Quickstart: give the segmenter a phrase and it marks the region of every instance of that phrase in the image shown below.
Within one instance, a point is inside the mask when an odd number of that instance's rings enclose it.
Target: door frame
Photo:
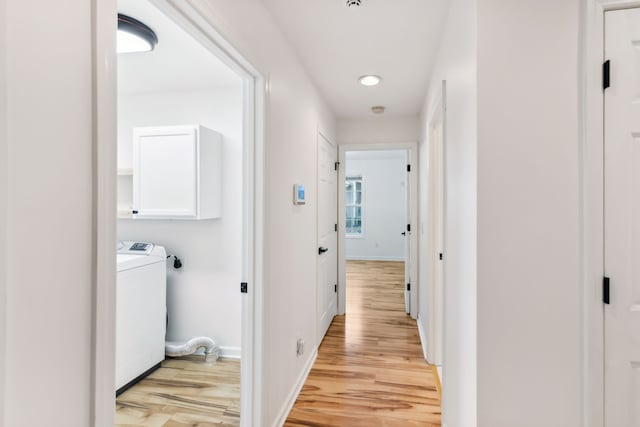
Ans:
[[[436,98],[433,103],[427,123],[427,156],[428,160],[427,173],[427,229],[425,233],[428,239],[427,248],[427,263],[425,267],[428,274],[426,282],[428,305],[426,313],[419,312],[419,316],[426,315],[427,319],[427,341],[425,357],[429,363],[442,367],[444,358],[444,328],[445,317],[444,313],[446,294],[446,275],[444,266],[446,262],[446,225],[447,209],[446,196],[447,192],[446,179],[446,81],[443,80]],[[432,161],[435,156],[435,148],[432,143],[435,124],[440,124],[442,128],[441,132],[440,175],[442,190],[441,200],[442,204],[441,208],[442,216],[441,220],[442,250],[444,257],[442,261],[441,285],[439,290],[435,282],[436,276],[435,271],[437,250],[433,236],[438,225],[435,221],[437,205],[434,201],[435,181],[436,177]]]
[[[602,299],[602,282],[604,275],[604,93],[602,89],[602,65],[604,61],[604,18],[607,11],[640,7],[640,0],[589,0],[582,5],[581,30],[579,94],[581,99],[579,116],[580,122],[580,144],[578,153],[580,157],[581,213],[579,220],[582,230],[581,276],[584,326],[583,345],[584,398],[583,400],[584,425],[590,427],[604,427],[604,350],[604,309]]]
[[[96,427],[113,427],[115,414],[115,336],[116,228],[116,186],[117,92],[117,57],[115,44],[117,23],[117,0],[92,0],[93,38],[93,130],[92,134],[93,160],[93,261],[92,306],[91,426]],[[241,427],[261,426],[263,417],[263,326],[264,287],[265,151],[265,118],[267,114],[268,82],[260,71],[245,59],[190,3],[170,0],[149,0],[244,79],[243,114],[244,175],[243,190],[245,199],[243,257],[243,281],[250,283],[250,292],[242,295]]]
[[[411,167],[409,182],[410,190],[408,195],[409,199],[409,217],[413,228],[410,237],[410,258],[412,283],[410,294],[411,305],[410,310],[412,319],[417,319],[418,311],[418,238],[420,226],[418,212],[419,159],[418,154],[418,142],[379,143],[338,144],[338,160],[340,164],[338,171],[338,184],[346,180],[345,163],[345,153],[349,151],[407,150],[407,160]],[[344,185],[338,185],[338,306],[338,315],[344,315],[346,311],[346,248],[345,217],[340,213],[345,211],[345,192]]]

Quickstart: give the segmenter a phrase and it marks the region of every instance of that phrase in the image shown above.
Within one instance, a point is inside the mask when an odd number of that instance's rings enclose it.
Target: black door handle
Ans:
[[[406,236],[406,232],[402,232],[401,235]]]
[[[319,247],[318,250],[318,254],[320,255],[324,253],[329,251],[329,249],[324,247]]]

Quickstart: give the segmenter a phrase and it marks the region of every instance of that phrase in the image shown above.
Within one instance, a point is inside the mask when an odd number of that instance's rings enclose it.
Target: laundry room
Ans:
[[[245,229],[244,164],[244,81],[207,43],[185,29],[162,8],[163,2],[140,0],[120,0],[119,5],[118,78],[118,219],[117,223],[118,253],[116,356],[116,388],[119,394],[117,420],[135,422],[137,416],[151,416],[151,412],[133,413],[130,408],[135,402],[134,394],[125,392],[132,387],[153,386],[142,382],[174,357],[194,355],[188,361],[208,365],[228,361],[235,364],[224,368],[227,385],[224,398],[231,414],[239,415],[240,379],[239,363],[242,338],[242,302],[239,288],[243,272],[243,234]],[[144,265],[162,265],[154,280],[161,284],[144,291],[126,288],[148,279],[131,279],[132,269]],[[146,323],[152,329],[160,327],[155,336],[163,335],[162,346],[142,325]],[[144,342],[155,350],[145,355]],[[130,366],[135,358],[141,360],[136,369]],[[136,256],[147,256],[147,261],[134,261]],[[143,39],[127,40],[132,35]],[[190,365],[187,369],[201,369]]]

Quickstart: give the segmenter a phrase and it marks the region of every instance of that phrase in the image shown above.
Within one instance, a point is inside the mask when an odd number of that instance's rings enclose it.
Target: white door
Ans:
[[[337,153],[336,146],[319,133],[318,140],[318,239],[317,285],[318,339],[318,344],[322,341],[331,323],[337,312],[337,246],[337,173],[336,169]]]
[[[434,250],[432,254],[433,258],[434,308],[434,339],[436,343],[434,347],[433,362],[438,365],[442,364],[443,333],[444,313],[444,206],[445,202],[444,197],[445,192],[444,185],[444,151],[443,128],[443,121],[440,120],[435,123],[432,131],[433,139],[433,154],[432,165],[434,174],[433,177],[434,224],[433,239]]]
[[[428,214],[426,238],[428,242],[426,251],[427,257],[428,284],[426,294],[427,306],[426,311],[420,314],[426,317],[427,329],[427,359],[431,364],[441,366],[442,362],[444,311],[444,233],[445,211],[445,172],[444,151],[445,145],[444,136],[444,99],[445,89],[443,85],[442,97],[434,114],[429,123],[427,210]]]
[[[604,306],[605,356],[605,426],[610,427],[625,427],[640,426],[640,9],[630,9],[605,12],[605,58],[610,60],[611,85],[605,92],[605,254],[605,276],[610,278],[610,304]]]
[[[405,294],[405,312],[409,315],[411,312],[411,292],[413,288],[417,286],[417,283],[413,284],[411,274],[411,237],[412,229],[410,212],[411,214],[410,203],[410,175],[409,166],[407,169],[405,180],[405,191],[406,189],[405,197],[406,229],[402,233],[405,237]]]

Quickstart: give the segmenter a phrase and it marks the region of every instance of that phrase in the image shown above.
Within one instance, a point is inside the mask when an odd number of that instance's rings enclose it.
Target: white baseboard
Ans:
[[[346,259],[348,261],[399,261],[405,262],[405,258],[403,257],[390,257],[370,256],[347,256]]]
[[[425,331],[421,321],[421,317],[419,313],[418,315],[417,324],[419,333],[419,337],[420,339],[423,352],[423,357],[428,363],[428,359],[427,354],[428,356],[427,347],[427,342],[426,331]]]
[[[299,394],[317,358],[317,348],[316,348],[300,375],[297,381],[286,400],[278,416],[273,424],[273,427],[282,427],[284,424],[296,401]]]
[[[220,346],[220,357],[224,358],[239,359],[241,358],[241,348],[239,347],[234,347]]]

